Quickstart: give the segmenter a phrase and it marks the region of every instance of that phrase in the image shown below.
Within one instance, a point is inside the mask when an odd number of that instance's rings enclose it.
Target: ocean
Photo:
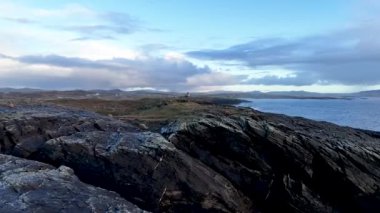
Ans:
[[[380,98],[368,98],[364,99],[358,98],[356,99],[245,99],[249,101],[238,105],[241,106],[250,107],[263,112],[267,112],[283,114],[291,116],[298,116],[320,121],[328,121],[340,125],[369,130],[380,131]]]

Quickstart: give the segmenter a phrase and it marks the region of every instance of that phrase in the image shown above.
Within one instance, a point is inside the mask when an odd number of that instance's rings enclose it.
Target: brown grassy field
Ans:
[[[138,124],[146,127],[152,130],[157,130],[162,125],[179,118],[184,118],[193,116],[194,114],[211,112],[222,105],[227,105],[240,102],[239,101],[228,99],[202,98],[193,98],[189,99],[181,98],[142,98],[144,99],[130,100],[114,100],[92,99],[63,99],[45,100],[44,102],[61,106],[77,108],[98,113],[116,118],[121,120]]]

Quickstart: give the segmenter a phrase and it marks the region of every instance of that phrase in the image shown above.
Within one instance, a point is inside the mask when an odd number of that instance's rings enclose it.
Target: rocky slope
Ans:
[[[87,183],[102,188],[103,192],[117,197],[116,193],[103,190],[115,191],[125,199],[145,210],[157,212],[279,212],[380,212],[380,134],[371,132],[342,127],[327,123],[262,113],[248,109],[240,109],[224,106],[212,106],[212,110],[208,110],[178,119],[162,126],[160,132],[153,132],[142,130],[137,126],[92,113],[53,106],[25,106],[14,108],[0,108],[0,151],[5,154],[33,160],[18,160],[24,162],[21,169],[29,163],[33,165],[38,161],[53,165],[40,164],[49,168],[37,177],[42,179],[56,175],[57,188],[66,181],[59,175],[61,170],[68,171],[70,167],[80,179],[68,184],[82,184],[83,188],[90,187]],[[17,166],[12,157],[2,155],[3,164]],[[109,211],[122,205],[122,197],[120,202],[106,204]],[[46,200],[53,199],[60,194],[45,193]],[[82,190],[85,195],[78,197],[78,201],[89,199],[86,190]],[[30,182],[31,187],[37,190],[42,186]],[[7,169],[1,169],[0,177],[6,176]],[[0,181],[1,186],[8,184],[3,177]],[[56,209],[46,203],[38,206]],[[56,190],[52,186],[40,190]],[[128,204],[132,211],[139,209]],[[5,197],[8,193],[1,193],[1,197]],[[10,202],[16,205],[16,198]],[[31,171],[39,174],[41,170]],[[64,202],[60,199],[56,202]]]

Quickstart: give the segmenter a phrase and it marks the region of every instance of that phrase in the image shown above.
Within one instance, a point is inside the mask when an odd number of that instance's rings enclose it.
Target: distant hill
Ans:
[[[117,89],[109,90],[67,90],[63,91],[51,90],[44,90],[25,88],[20,89],[8,88],[0,88],[0,98],[7,99],[11,99],[15,98],[22,99],[68,99],[90,99],[97,98],[114,100],[119,99],[126,99],[149,98],[162,98],[169,97],[182,96],[185,94],[170,92],[166,92],[151,90],[125,91]]]
[[[155,90],[144,90],[126,91],[118,89],[108,90],[103,90],[99,89],[95,90],[68,90],[64,91],[48,90],[44,90],[29,88],[0,88],[0,93],[1,97],[36,98],[53,98],[51,99],[60,98],[92,98],[115,99],[125,99],[148,98],[157,98],[172,97],[185,96],[185,93],[159,91]],[[199,93],[191,93],[190,96],[195,97],[200,97],[209,96],[217,98],[246,99],[321,99],[344,99],[357,98],[376,97],[380,97],[380,90],[373,90],[371,91],[364,91],[356,93],[320,93],[301,91],[287,91],[265,92],[256,91],[244,92],[223,91],[219,91]]]
[[[288,91],[268,92],[253,91],[251,92],[229,92],[211,93],[207,93],[197,94],[200,95],[210,95],[216,97],[242,98],[263,99],[330,99],[351,98],[352,96],[353,95],[343,94],[339,94],[317,93],[302,91]]]
[[[370,91],[364,91],[357,93],[357,96],[364,97],[380,97],[380,90],[372,90]]]
[[[0,93],[7,93],[14,92],[25,93],[29,93],[40,92],[44,90],[29,88],[0,88]]]
[[[264,92],[257,91],[247,92],[220,92],[206,93],[206,94],[218,97],[241,98],[264,99],[348,99],[355,98],[376,97],[380,97],[380,90],[374,90],[370,91],[363,91],[355,93],[320,93],[301,91],[286,91]],[[203,92],[200,96],[201,95],[205,95]]]

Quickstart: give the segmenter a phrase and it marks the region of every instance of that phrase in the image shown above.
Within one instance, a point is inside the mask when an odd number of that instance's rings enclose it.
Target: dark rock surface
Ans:
[[[146,209],[156,211],[172,211],[181,212],[191,209],[198,211],[203,209],[227,212],[237,210],[242,212],[250,210],[250,202],[239,191],[235,189],[229,181],[197,160],[177,149],[169,142],[159,134],[147,132],[133,133],[115,133],[95,131],[75,134],[70,136],[65,136],[47,141],[33,157],[36,159],[56,165],[64,164],[74,169],[81,178],[86,182],[116,191],[132,202]]]
[[[74,175],[74,171],[68,167],[62,166],[57,169],[52,166],[38,162],[0,154],[0,212],[89,212],[145,212],[140,209],[119,196],[117,193],[112,192],[83,183]]]
[[[306,119],[254,112],[253,110],[241,110],[240,112],[227,116],[209,114],[182,121],[178,121],[163,129],[162,134],[166,136],[175,146],[201,161],[230,180],[236,188],[242,190],[262,211],[270,212],[380,212],[380,140],[367,132],[346,128],[324,122],[317,122]]]
[[[258,112],[253,110],[221,106],[216,106],[205,113],[198,113],[193,116],[180,119],[162,127],[161,134],[143,131],[132,125],[92,113],[51,106],[32,106],[12,109],[0,108],[0,149],[2,153],[45,162],[57,167],[64,165],[70,167],[83,182],[118,192],[122,197],[144,209],[152,211],[179,212],[199,212],[204,211],[227,212],[380,212],[380,140],[379,133],[342,127],[327,123]]]
[[[37,109],[21,108],[7,111],[6,115],[1,116],[3,129],[0,138],[1,150],[5,153],[49,163],[55,166],[66,165],[73,169],[78,176],[84,181],[91,184],[116,191],[129,200],[145,209],[153,211],[192,211],[196,212],[204,210],[223,212],[231,212],[235,211],[246,212],[252,209],[252,203],[225,178],[199,161],[180,151],[158,133],[146,132],[136,132],[134,127],[116,121],[106,117],[80,111],[76,112],[64,109],[47,108]]]
[[[94,130],[105,131],[136,131],[137,128],[125,123],[103,116],[93,113],[53,106],[27,106],[29,107],[6,108],[0,106],[0,151],[3,153],[23,157],[27,157],[34,152],[48,140],[54,138],[67,135],[71,135],[77,132],[96,131]]]

